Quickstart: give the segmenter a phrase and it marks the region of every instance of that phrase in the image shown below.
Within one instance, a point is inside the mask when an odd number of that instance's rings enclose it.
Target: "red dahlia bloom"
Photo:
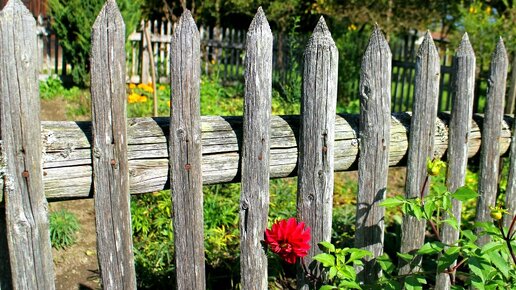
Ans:
[[[281,220],[272,225],[272,229],[266,229],[265,234],[265,242],[268,244],[271,251],[279,255],[282,259],[288,263],[293,264],[296,262],[297,258],[306,256],[310,248],[309,242],[310,240],[310,228],[305,226],[305,222],[297,222],[295,218],[291,218],[287,220]]]

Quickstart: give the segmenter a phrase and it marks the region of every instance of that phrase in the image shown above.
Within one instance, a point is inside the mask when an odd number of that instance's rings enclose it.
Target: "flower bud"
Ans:
[[[494,207],[490,206],[490,215],[493,220],[501,220],[503,216],[503,214],[508,214],[508,211],[498,206]]]
[[[441,169],[446,167],[446,163],[439,159],[436,159],[430,160],[428,157],[427,162],[427,174],[431,176],[436,176],[440,174]]]

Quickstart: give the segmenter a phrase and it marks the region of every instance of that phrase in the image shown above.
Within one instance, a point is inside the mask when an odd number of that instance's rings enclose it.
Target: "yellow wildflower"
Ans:
[[[357,30],[357,26],[353,24],[352,24],[348,26],[348,30],[350,31],[354,31]]]
[[[139,100],[137,101],[140,102],[147,102],[148,98],[145,96],[140,96]]]
[[[492,10],[491,6],[487,6],[486,11],[485,11],[487,15],[491,15]]]
[[[168,107],[171,107],[171,103],[170,100],[168,101],[167,102]]]
[[[475,14],[477,12],[477,8],[473,5],[471,7],[470,5],[469,12],[471,14]]]
[[[165,90],[165,86],[164,85],[160,85],[158,89],[158,90],[163,91],[161,90]]]
[[[134,83],[130,83],[129,85],[129,89],[133,89],[137,87],[136,86]]]
[[[135,93],[131,93],[128,97],[128,103],[134,103],[139,102],[139,100],[141,96]]]

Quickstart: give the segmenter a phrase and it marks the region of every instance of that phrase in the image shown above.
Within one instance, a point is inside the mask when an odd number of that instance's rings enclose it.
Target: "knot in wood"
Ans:
[[[189,164],[185,164],[184,168],[185,168],[186,171],[189,171],[191,169],[191,165]]]
[[[182,129],[178,129],[176,132],[176,136],[180,139],[182,140],[185,139],[185,131]]]
[[[322,152],[325,153],[328,151],[328,150],[327,146],[323,146],[322,148]]]
[[[247,201],[242,201],[241,205],[241,209],[243,210],[247,210],[249,206]]]
[[[29,176],[29,172],[26,170],[25,169],[22,173],[22,175],[24,178],[28,178]]]
[[[313,202],[315,198],[316,197],[312,194],[309,194],[307,197],[307,198],[309,202]]]

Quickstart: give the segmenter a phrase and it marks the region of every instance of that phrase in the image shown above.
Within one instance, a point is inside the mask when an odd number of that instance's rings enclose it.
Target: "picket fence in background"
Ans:
[[[54,289],[54,273],[48,226],[48,202],[65,198],[95,198],[95,205],[99,264],[103,287],[107,289],[134,289],[136,281],[132,248],[129,201],[130,194],[150,192],[170,186],[172,190],[177,289],[205,289],[202,185],[225,182],[242,182],[240,213],[242,289],[267,289],[267,260],[261,243],[267,222],[269,178],[298,175],[298,215],[312,230],[311,248],[306,262],[318,253],[317,242],[330,239],[334,171],[359,170],[355,245],[373,252],[359,273],[362,280],[374,281],[381,273],[375,259],[384,252],[384,208],[378,205],[385,197],[389,166],[407,165],[407,196],[413,196],[421,191],[427,157],[447,155],[448,163],[448,186],[451,191],[463,185],[467,159],[480,153],[480,177],[477,221],[490,220],[487,207],[494,204],[500,156],[510,151],[512,156],[507,192],[508,203],[513,210],[516,197],[516,141],[510,131],[514,119],[502,115],[507,73],[507,56],[501,39],[493,56],[485,116],[472,116],[475,73],[475,56],[466,34],[455,55],[453,72],[454,106],[450,114],[437,114],[440,74],[439,57],[430,35],[426,35],[416,57],[413,113],[391,114],[391,71],[392,55],[379,27],[375,28],[363,57],[360,84],[361,111],[359,115],[335,115],[337,91],[338,52],[324,20],[320,19],[309,41],[304,54],[302,112],[301,116],[271,116],[272,72],[272,34],[263,11],[259,9],[246,35],[245,92],[245,112],[243,117],[200,116],[200,94],[201,56],[200,34],[190,13],[186,11],[178,23],[170,43],[170,70],[172,89],[171,118],[126,118],[124,23],[114,0],[108,0],[95,22],[92,33],[92,122],[40,122],[39,111],[36,22],[20,0],[11,0],[0,14],[0,134],[1,140],[0,189],[0,289]],[[424,239],[425,225],[406,217],[403,223],[402,252],[409,252],[420,247]],[[448,289],[450,282],[449,274],[439,274],[436,289]],[[458,232],[448,227],[443,233],[444,242],[453,243]],[[460,204],[455,203],[453,212],[460,217]],[[298,281],[300,289],[308,287],[302,279]]]

